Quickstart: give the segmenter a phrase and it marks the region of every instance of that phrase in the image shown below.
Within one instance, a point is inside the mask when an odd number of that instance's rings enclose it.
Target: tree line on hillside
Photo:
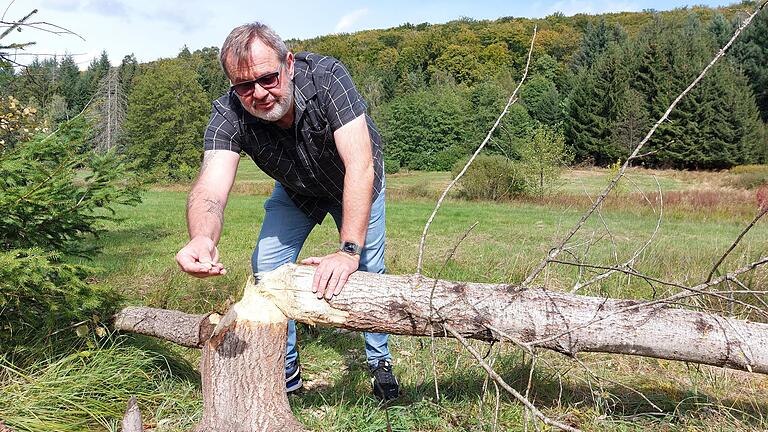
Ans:
[[[521,90],[521,104],[516,104],[494,136],[487,152],[517,163],[545,150],[555,155],[550,163],[585,163],[606,166],[625,158],[676,95],[686,86],[727,39],[752,2],[715,10],[703,7],[662,12],[651,11],[571,17],[555,14],[540,20],[506,17],[491,21],[462,19],[439,25],[422,24],[288,41],[294,51],[309,50],[337,57],[347,65],[383,135],[387,169],[448,170],[469,155],[487,133],[522,72],[534,22],[539,28],[529,79]],[[133,55],[126,56],[119,66],[110,65],[105,52],[81,72],[72,56],[35,60],[23,70],[4,65],[0,68],[0,96],[10,96],[37,109],[51,126],[73,117],[88,104],[103,107],[88,117],[95,131],[86,147],[115,149],[137,163],[137,167],[159,179],[182,180],[194,177],[200,161],[202,135],[210,110],[210,102],[226,92],[229,84],[218,63],[218,47],[190,50],[184,46],[177,57],[139,64]],[[646,166],[691,169],[722,169],[742,164],[765,163],[768,156],[765,122],[768,118],[768,13],[764,11],[735,45],[731,54],[687,97],[649,143],[650,154],[642,161]],[[109,109],[124,110],[121,125],[105,125],[104,99],[110,99]],[[114,86],[104,84],[109,80],[119,83],[124,104],[111,105]],[[104,146],[105,135],[116,141]]]

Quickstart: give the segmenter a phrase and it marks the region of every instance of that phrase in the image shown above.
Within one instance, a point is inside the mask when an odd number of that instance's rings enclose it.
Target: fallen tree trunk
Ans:
[[[485,340],[513,340],[525,346],[546,348],[568,355],[586,351],[634,355],[698,363],[768,374],[768,325],[739,320],[696,311],[630,300],[617,300],[561,293],[540,288],[520,289],[513,285],[454,282],[404,276],[383,275],[359,272],[351,276],[341,294],[330,301],[318,300],[311,290],[315,267],[289,264],[249,280],[242,300],[232,307],[211,332],[212,320],[209,315],[193,315],[142,307],[126,308],[115,316],[115,327],[119,330],[148,334],[188,346],[203,346],[200,369],[203,383],[204,413],[198,431],[281,430],[287,432],[304,430],[291,413],[285,392],[284,359],[287,319],[354,330],[418,336],[449,336],[442,326],[449,326],[464,337]]]
[[[467,338],[504,341],[508,335],[521,343],[529,343],[568,355],[584,352],[598,352],[634,355],[705,364],[768,374],[768,325],[658,304],[646,306],[640,301],[610,299],[568,294],[539,288],[520,290],[514,285],[468,283],[358,272],[352,275],[342,293],[330,301],[318,300],[310,289],[315,268],[290,264],[270,272],[259,274],[256,283],[249,281],[245,292],[265,296],[289,318],[305,323],[339,327],[354,330],[418,336],[445,335],[440,323],[449,324]],[[209,315],[190,315],[179,312],[132,306],[115,316],[115,327],[120,330],[151,335],[188,346],[202,346],[203,340],[193,343],[191,338],[178,338],[179,334],[205,335],[211,325]],[[158,316],[164,316],[169,320],[160,326]]]
[[[382,275],[358,272],[351,277],[341,294],[329,302],[317,300],[310,289],[314,272],[313,267],[286,265],[272,272],[260,274],[258,283],[248,287],[267,297],[290,318],[302,322],[341,327],[348,329],[406,335],[446,335],[440,324],[446,322],[465,337],[483,340],[505,340],[505,335],[523,343],[530,343],[568,355],[574,355],[580,352],[598,352],[634,355],[698,363],[768,374],[768,325],[658,304],[643,307],[643,302],[632,300],[618,300],[569,294],[538,288],[521,290],[510,284],[487,284],[441,281],[425,278],[418,280],[411,276]]]

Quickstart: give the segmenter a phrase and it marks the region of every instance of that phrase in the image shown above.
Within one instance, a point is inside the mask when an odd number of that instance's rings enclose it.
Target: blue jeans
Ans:
[[[254,273],[272,270],[286,263],[295,262],[306,239],[316,224],[295,206],[280,183],[276,182],[272,195],[264,204],[265,214],[257,244],[252,256],[252,266]],[[383,191],[372,204],[369,224],[365,244],[361,249],[361,257],[358,271],[384,273],[385,225],[385,195]],[[374,368],[380,359],[392,359],[388,349],[388,335],[381,333],[370,333],[364,332],[367,363]],[[288,339],[286,351],[286,365],[297,360],[295,323],[292,319],[288,325]],[[341,205],[335,205],[326,209],[332,216],[338,228],[341,229],[342,215]]]

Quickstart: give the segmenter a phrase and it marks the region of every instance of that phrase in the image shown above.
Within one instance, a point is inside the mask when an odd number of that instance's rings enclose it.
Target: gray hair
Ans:
[[[263,43],[275,52],[279,61],[285,62],[288,53],[288,49],[280,36],[276,34],[272,28],[260,22],[251,22],[253,23],[244,24],[233,29],[225,40],[220,53],[219,59],[225,74],[230,77],[226,62],[228,58],[233,57],[239,64],[247,62],[250,54],[250,47],[256,37]]]

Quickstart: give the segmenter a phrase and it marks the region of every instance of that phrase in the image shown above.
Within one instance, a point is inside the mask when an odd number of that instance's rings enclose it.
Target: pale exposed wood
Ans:
[[[128,402],[126,411],[121,424],[121,432],[143,432],[143,426],[141,414],[137,402],[136,397],[132,396]]]
[[[113,317],[114,328],[118,330],[147,335],[157,337],[186,347],[201,348],[210,337],[221,316],[215,313],[200,315],[189,314],[177,311],[144,307],[126,307]]]

